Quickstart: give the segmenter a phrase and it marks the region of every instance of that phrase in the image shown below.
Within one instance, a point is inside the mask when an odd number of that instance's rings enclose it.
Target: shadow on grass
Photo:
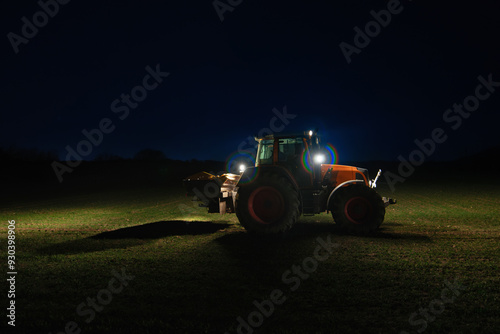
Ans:
[[[289,232],[279,235],[257,235],[242,231],[223,234],[213,240],[225,250],[225,257],[233,260],[232,269],[232,279],[248,281],[257,286],[267,285],[270,289],[280,283],[280,279],[285,271],[295,264],[303,263],[304,259],[313,256],[315,249],[318,245],[327,244],[329,239],[334,243],[344,243],[354,239],[354,243],[364,244],[368,242],[390,244],[406,244],[410,247],[415,243],[431,243],[432,239],[424,235],[395,231],[390,228],[381,228],[378,232],[365,235],[357,235],[340,230],[334,223],[309,222],[297,222]],[[322,243],[317,239],[322,238]]]
[[[365,234],[356,234],[351,232],[347,232],[341,229],[335,224],[317,222],[297,222],[290,231],[283,234],[275,235],[257,235],[246,232],[236,233],[221,236],[216,240],[222,244],[233,244],[241,248],[252,247],[257,247],[261,249],[268,250],[283,244],[287,244],[291,242],[320,237],[325,237],[330,234],[337,236],[351,236],[359,238],[400,239],[398,240],[409,241],[433,242],[428,236],[413,233],[395,232],[389,227],[398,226],[402,224],[394,223],[383,224],[376,232]]]
[[[40,249],[40,253],[49,255],[60,254],[73,254],[103,251],[109,249],[122,249],[148,243],[152,240],[175,235],[191,235],[212,234],[231,225],[224,223],[215,223],[203,221],[161,221],[136,226],[132,226],[104,232],[98,234],[87,238],[62,242]]]
[[[156,239],[168,236],[177,235],[192,235],[209,234],[214,233],[229,226],[227,223],[219,223],[215,224],[211,222],[201,221],[160,221],[162,222],[157,222],[123,228],[116,230],[103,232],[90,238],[95,239]]]
[[[336,224],[308,222],[297,222],[287,235],[287,238],[292,239],[297,239],[317,237],[325,237],[329,234],[337,236],[351,236],[361,238],[396,239],[404,241],[410,241],[433,242],[428,236],[412,233],[396,232],[390,228],[396,226],[400,226],[401,224],[390,222],[392,223],[383,223],[377,231],[366,234],[357,234],[344,231],[337,226]]]

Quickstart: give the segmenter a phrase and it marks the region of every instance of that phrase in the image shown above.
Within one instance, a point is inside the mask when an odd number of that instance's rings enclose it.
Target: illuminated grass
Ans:
[[[395,196],[400,203],[389,208],[380,233],[365,237],[342,234],[336,229],[329,214],[303,218],[284,239],[254,239],[244,232],[234,215],[207,214],[205,209],[196,207],[180,188],[128,189],[50,197],[25,203],[20,201],[1,209],[2,220],[15,219],[17,223],[17,332],[60,332],[68,321],[76,320],[83,332],[137,332],[213,333],[236,332],[238,315],[245,318],[254,310],[253,301],[267,299],[272,290],[281,289],[288,299],[259,328],[266,333],[352,333],[368,330],[372,333],[398,333],[402,330],[413,331],[421,327],[408,324],[409,316],[440,296],[445,280],[459,279],[468,288],[432,322],[428,323],[427,333],[495,333],[499,328],[500,298],[499,285],[500,194],[494,185],[470,186],[409,184],[400,186]],[[75,312],[78,305],[108,286],[112,269],[119,270],[124,267],[136,278],[89,323]],[[282,273],[314,254],[317,237],[328,236],[341,246],[293,291],[282,280]],[[0,230],[3,241],[6,236],[6,223]],[[381,183],[381,194],[388,194]]]

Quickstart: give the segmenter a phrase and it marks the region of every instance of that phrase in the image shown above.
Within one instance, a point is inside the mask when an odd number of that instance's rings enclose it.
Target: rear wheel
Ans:
[[[273,174],[266,173],[252,182],[251,184],[242,186],[238,189],[235,211],[238,218],[242,226],[248,231],[263,234],[274,234],[287,231],[291,228],[296,221],[299,215],[299,204],[298,193],[290,183],[283,177],[278,174]]]
[[[343,229],[351,232],[360,233],[366,233],[376,231],[384,220],[385,214],[385,207],[381,196],[373,189],[363,185],[353,185],[340,189],[334,200],[332,208],[332,215],[336,223]]]

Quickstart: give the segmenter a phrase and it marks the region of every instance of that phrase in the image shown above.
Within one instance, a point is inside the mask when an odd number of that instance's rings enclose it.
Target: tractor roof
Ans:
[[[300,137],[309,138],[312,136],[317,136],[317,132],[312,132],[312,135],[310,131],[306,131],[302,132],[278,134],[272,134],[260,137],[255,136],[254,138],[256,141],[265,140],[271,140],[277,138],[295,138]]]

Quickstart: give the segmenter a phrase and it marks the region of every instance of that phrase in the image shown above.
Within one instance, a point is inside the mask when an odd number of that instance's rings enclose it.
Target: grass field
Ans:
[[[250,237],[239,225],[235,215],[209,215],[184,195],[182,188],[175,186],[126,187],[34,196],[15,199],[0,206],[2,251],[4,255],[8,220],[16,220],[16,333],[101,333],[105,332],[128,333],[272,333],[414,333],[500,333],[500,248],[500,184],[434,183],[409,182],[399,186],[395,195],[400,203],[387,209],[385,221],[379,233],[371,236],[346,235],[337,230],[329,214],[304,217],[286,237],[278,239]],[[113,271],[129,276],[121,281],[113,280]],[[379,191],[384,195],[390,195],[381,183]],[[322,247],[329,240],[336,245]],[[8,320],[3,316],[2,329]],[[9,290],[4,280],[3,291]]]

